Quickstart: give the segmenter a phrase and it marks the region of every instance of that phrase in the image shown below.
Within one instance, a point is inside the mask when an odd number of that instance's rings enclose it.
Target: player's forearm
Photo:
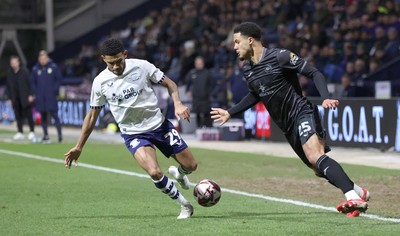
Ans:
[[[97,118],[98,117],[90,112],[86,115],[86,116],[82,125],[82,128],[81,133],[77,142],[76,147],[81,150],[82,150],[86,142],[94,128]]]
[[[171,97],[174,104],[174,105],[181,104],[182,102],[179,95],[179,91],[177,86],[173,81],[169,80],[169,82],[167,84],[168,91],[170,96]]]
[[[244,111],[254,106],[260,100],[251,93],[248,93],[240,102],[229,109],[228,108],[228,113],[232,116],[239,113]]]
[[[315,85],[317,89],[320,94],[320,95],[324,100],[329,98],[330,97],[329,92],[327,87],[327,83],[325,78],[322,74],[322,73],[318,71],[319,72],[314,72],[314,76],[313,78]]]
[[[323,74],[314,67],[309,65],[310,64],[306,64],[303,69],[301,73],[307,77],[312,79],[320,95],[324,100],[330,97],[329,92],[327,88],[327,83],[326,79]]]

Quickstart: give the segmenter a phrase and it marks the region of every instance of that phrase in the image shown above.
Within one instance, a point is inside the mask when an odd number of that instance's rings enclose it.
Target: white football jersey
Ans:
[[[152,82],[157,83],[161,83],[165,74],[152,64],[145,60],[135,59],[125,59],[126,66],[122,75],[118,76],[113,73],[107,68],[94,78],[91,93],[90,105],[92,109],[102,108],[106,102],[109,103],[110,109],[120,129],[121,133],[126,134],[136,134],[151,131],[159,127],[165,119],[158,105],[158,100],[152,86]]]

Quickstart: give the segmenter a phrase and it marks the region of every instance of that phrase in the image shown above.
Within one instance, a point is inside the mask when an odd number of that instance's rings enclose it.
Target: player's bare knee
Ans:
[[[150,177],[154,180],[158,180],[162,178],[163,174],[164,173],[160,170],[162,169],[157,168],[154,168],[150,169],[147,171]]]
[[[191,171],[195,171],[197,169],[198,163],[195,161],[191,161],[193,162],[190,162],[188,166],[186,168],[190,170]]]

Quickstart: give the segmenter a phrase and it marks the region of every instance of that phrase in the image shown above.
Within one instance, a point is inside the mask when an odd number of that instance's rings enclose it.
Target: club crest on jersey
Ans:
[[[290,52],[290,64],[295,65],[296,65],[296,64],[299,59],[299,57],[295,54],[292,52]]]
[[[264,85],[260,83],[259,87],[258,91],[259,89],[259,95],[260,97],[268,95],[267,91],[267,87]]]

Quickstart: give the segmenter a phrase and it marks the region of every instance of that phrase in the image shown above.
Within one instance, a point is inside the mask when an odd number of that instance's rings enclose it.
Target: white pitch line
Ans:
[[[268,196],[260,194],[256,194],[235,190],[224,188],[222,188],[222,191],[238,195],[249,197],[262,199],[270,201],[292,204],[298,206],[303,206],[318,209],[336,212],[337,210],[333,207],[328,207],[320,205],[303,202],[289,199],[285,199],[273,197]],[[138,177],[143,178],[149,178],[149,176],[144,174],[140,174],[135,172],[127,171],[105,167],[88,164],[83,163],[79,161],[79,167],[83,167],[98,170],[120,174]],[[28,158],[57,163],[64,163],[64,161],[59,159],[26,153],[0,149],[0,153]],[[370,214],[361,213],[360,216],[372,219],[383,221],[391,222],[400,223],[400,218],[388,218]],[[190,186],[195,186],[195,184],[191,183]]]

